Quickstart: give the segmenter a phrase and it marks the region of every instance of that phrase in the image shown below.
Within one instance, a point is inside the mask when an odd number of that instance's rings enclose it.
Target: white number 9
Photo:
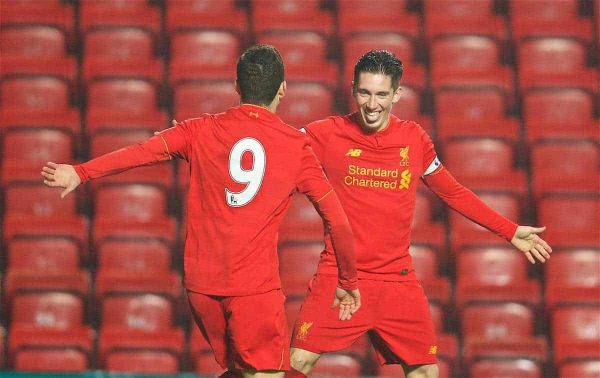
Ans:
[[[232,179],[237,183],[246,184],[246,186],[241,192],[233,192],[226,188],[225,191],[227,205],[234,207],[239,207],[247,205],[254,198],[261,186],[264,175],[266,163],[266,157],[264,148],[258,140],[248,137],[242,139],[235,143],[230,152],[229,161],[229,173]],[[246,170],[242,168],[242,156],[247,151],[251,152],[253,161],[252,169]]]

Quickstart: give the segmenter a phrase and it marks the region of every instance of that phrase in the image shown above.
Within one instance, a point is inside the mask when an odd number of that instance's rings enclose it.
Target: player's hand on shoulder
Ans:
[[[60,164],[49,162],[42,168],[41,174],[44,178],[44,185],[51,187],[57,187],[65,189],[61,193],[61,198],[63,198],[78,187],[81,182],[82,181],[72,165],[64,164]]]
[[[524,253],[527,258],[533,265],[537,260],[544,263],[549,258],[552,250],[548,243],[538,235],[544,231],[547,227],[518,226],[514,236],[511,241],[511,244]]]
[[[360,293],[358,289],[351,290],[347,290],[337,287],[335,293],[332,308],[339,307],[339,320],[347,320],[351,319],[352,315],[360,308],[361,304],[361,300]]]

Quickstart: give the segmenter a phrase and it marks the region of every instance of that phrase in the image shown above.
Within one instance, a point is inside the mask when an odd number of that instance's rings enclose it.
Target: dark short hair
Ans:
[[[403,66],[401,61],[391,52],[384,50],[371,50],[360,57],[355,66],[354,71],[354,89],[356,89],[360,75],[360,74],[365,72],[377,74],[377,73],[392,77],[391,78],[393,90],[398,88],[403,71]]]
[[[278,51],[273,46],[267,45],[256,45],[247,49],[239,58],[237,62],[237,82],[240,90],[241,102],[259,105],[269,105],[274,99],[281,84],[284,80],[284,66],[282,58]]]

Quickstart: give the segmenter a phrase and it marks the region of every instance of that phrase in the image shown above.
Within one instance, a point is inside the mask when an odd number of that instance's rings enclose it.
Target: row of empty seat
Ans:
[[[353,0],[67,0],[14,0],[0,6],[0,134],[3,229],[1,257],[0,370],[78,372],[95,369],[125,372],[167,374],[188,371],[211,375],[219,371],[209,348],[189,316],[181,282],[181,245],[185,235],[185,204],[189,168],[182,163],[146,167],[97,181],[61,200],[56,191],[40,186],[39,168],[47,161],[78,162],[144,139],[170,125],[170,118],[183,119],[207,112],[219,112],[239,102],[233,87],[237,55],[253,42],[275,44],[285,59],[289,91],[277,114],[294,126],[353,109],[349,88],[354,61],[367,50],[386,47],[404,60],[403,93],[393,112],[402,118],[417,120],[432,135],[444,164],[497,211],[517,221],[549,226],[544,236],[556,251],[546,266],[530,266],[523,257],[500,239],[446,208],[428,192],[418,192],[411,253],[415,268],[427,293],[438,335],[441,377],[597,377],[600,372],[600,266],[598,83],[598,2],[585,0],[452,0],[379,0],[369,3]],[[313,208],[301,197],[296,195],[280,231],[280,266],[289,321],[292,325],[322,249],[322,223]],[[313,375],[403,377],[400,366],[378,366],[365,336],[349,349],[321,357]]]

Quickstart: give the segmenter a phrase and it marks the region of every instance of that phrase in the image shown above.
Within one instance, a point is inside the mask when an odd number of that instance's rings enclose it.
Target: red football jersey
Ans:
[[[381,131],[371,134],[365,134],[354,120],[355,115],[335,116],[309,124],[305,129],[310,138],[312,146],[340,200],[349,219],[354,236],[358,274],[359,278],[395,281],[416,280],[411,258],[408,252],[413,215],[415,209],[417,184],[423,176],[433,178],[426,182],[445,201],[459,212],[510,240],[516,229],[516,225],[493,211],[470,191],[455,181],[438,160],[432,141],[425,131],[416,122],[401,120],[391,114],[389,125]],[[326,237],[326,245],[319,267],[319,273],[334,274],[334,257],[330,238]]]
[[[205,114],[201,117],[184,121],[141,144],[111,153],[76,167],[78,174],[85,180],[119,172],[124,169],[177,157],[189,162],[191,171],[187,210],[187,232],[184,261],[186,288],[209,295],[234,296],[263,293],[280,287],[277,252],[277,232],[294,190],[305,193],[323,215],[327,226],[334,233],[341,273],[340,282],[344,288],[355,288],[356,272],[352,262],[354,257],[351,233],[345,215],[304,134],[283,122],[269,110],[258,106],[245,104],[216,115]]]

